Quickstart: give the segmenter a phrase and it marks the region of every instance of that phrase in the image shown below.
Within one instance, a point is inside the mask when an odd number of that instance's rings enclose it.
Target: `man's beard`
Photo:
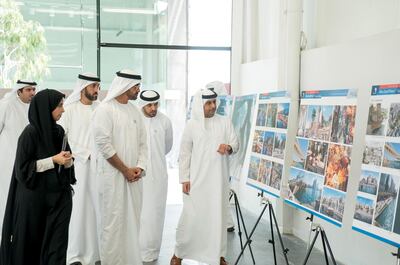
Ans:
[[[97,100],[98,96],[97,94],[92,94],[94,95],[90,94],[86,89],[84,92],[86,98],[90,100],[90,101],[94,101]]]

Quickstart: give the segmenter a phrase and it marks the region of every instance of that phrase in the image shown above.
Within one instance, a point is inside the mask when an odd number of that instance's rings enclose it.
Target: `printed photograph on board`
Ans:
[[[308,140],[306,139],[300,138],[296,138],[292,155],[292,166],[303,169],[304,168],[307,155],[308,145]]]
[[[388,127],[387,131],[386,136],[391,137],[400,137],[400,103],[394,103],[390,105],[389,117],[388,122]]]
[[[265,104],[259,104],[258,110],[257,113],[256,126],[265,126],[266,122],[267,106],[269,105]]]
[[[329,187],[343,191],[347,191],[347,186],[350,167],[351,148],[347,146],[335,144],[330,144],[328,153],[328,157],[325,176],[325,185],[329,186]]]
[[[289,190],[289,194],[288,199],[300,204],[315,211],[319,211],[323,186],[323,176],[318,175],[303,171],[295,168],[290,168],[290,174],[288,180]]]
[[[265,159],[261,159],[259,169],[259,174],[257,180],[259,182],[263,184],[269,185],[271,172],[272,170],[272,162]]]
[[[258,178],[259,172],[260,158],[253,156],[251,156],[250,161],[248,174],[248,178],[255,180],[259,179]]]
[[[340,222],[342,222],[344,210],[345,197],[345,193],[341,192],[337,190],[331,189],[328,187],[324,187],[322,195],[322,199],[321,203],[320,212],[321,213]]]
[[[305,167],[306,170],[309,171],[322,175],[324,175],[326,162],[328,154],[328,143],[310,140],[308,146],[306,162]]]
[[[276,102],[271,104],[268,104],[267,112],[267,116],[266,125],[268,127],[275,128],[276,126],[277,107],[277,106]]]
[[[272,169],[271,173],[270,182],[269,186],[275,189],[279,190],[280,188],[282,177],[283,169],[283,165],[279,163],[273,162],[272,165]]]
[[[327,141],[329,141],[330,137],[332,122],[333,106],[310,105],[308,106],[306,123],[304,137]]]
[[[276,127],[278,128],[287,129],[288,124],[289,110],[289,103],[279,103],[278,105],[276,123]]]
[[[353,144],[353,141],[355,124],[356,106],[350,105],[352,106],[335,106],[333,110],[332,126],[331,135],[331,141],[333,142],[347,144]]]
[[[262,154],[269,156],[272,156],[272,154],[274,143],[274,137],[275,133],[274,132],[266,131],[264,133],[264,140]]]
[[[384,155],[383,159],[382,166],[385,167],[396,169],[400,169],[400,143],[386,142],[384,148]]]
[[[255,130],[253,140],[252,148],[252,152],[258,153],[261,154],[262,152],[264,140],[264,132],[260,130]]]
[[[354,219],[361,221],[365,223],[372,224],[373,214],[374,212],[375,204],[373,200],[361,196],[357,196],[356,201],[355,211],[354,215]]]
[[[358,190],[361,192],[367,193],[372,195],[376,195],[377,193],[378,186],[380,174],[381,173],[373,171],[367,170],[362,170],[361,173]]]
[[[275,133],[274,148],[272,154],[272,156],[277,158],[282,159],[284,158],[284,154],[286,142],[286,134],[284,133]]]
[[[371,103],[369,107],[368,121],[367,126],[367,135],[372,135],[383,136],[385,131],[385,126],[387,121],[388,115],[388,108],[382,103]]]
[[[383,156],[383,142],[376,141],[372,140],[368,141],[367,139],[365,148],[363,154],[363,159],[362,163],[367,165],[371,165],[380,167],[381,165],[382,160]]]
[[[297,136],[302,137],[304,137],[304,132],[306,124],[307,116],[307,112],[308,106],[306,105],[301,105],[299,111],[299,116],[298,123],[299,123],[297,132]]]
[[[380,179],[375,213],[374,220],[374,225],[378,227],[388,231],[392,231],[394,220],[395,214],[400,181],[399,176],[388,174],[382,173]]]

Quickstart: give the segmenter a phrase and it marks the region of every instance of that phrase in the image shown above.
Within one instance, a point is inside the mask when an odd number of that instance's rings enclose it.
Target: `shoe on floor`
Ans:
[[[227,230],[227,232],[234,232],[235,228],[233,225],[232,227],[228,227]]]
[[[222,258],[221,256],[220,261],[220,265],[228,265],[228,264],[223,256]]]

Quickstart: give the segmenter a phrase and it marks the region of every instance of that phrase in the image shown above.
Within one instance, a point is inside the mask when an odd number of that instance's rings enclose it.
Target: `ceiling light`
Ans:
[[[103,8],[102,10],[103,12],[114,13],[134,14],[147,14],[154,15],[158,13],[155,10],[151,9],[140,9],[122,8]]]

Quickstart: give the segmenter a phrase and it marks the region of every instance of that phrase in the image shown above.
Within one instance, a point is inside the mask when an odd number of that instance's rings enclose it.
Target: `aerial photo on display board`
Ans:
[[[251,130],[251,125],[253,118],[253,112],[256,101],[257,95],[248,95],[235,97],[233,109],[231,118],[235,130],[239,139],[240,147],[238,152],[230,157],[231,176],[238,181],[240,179],[241,171],[244,163]]]

